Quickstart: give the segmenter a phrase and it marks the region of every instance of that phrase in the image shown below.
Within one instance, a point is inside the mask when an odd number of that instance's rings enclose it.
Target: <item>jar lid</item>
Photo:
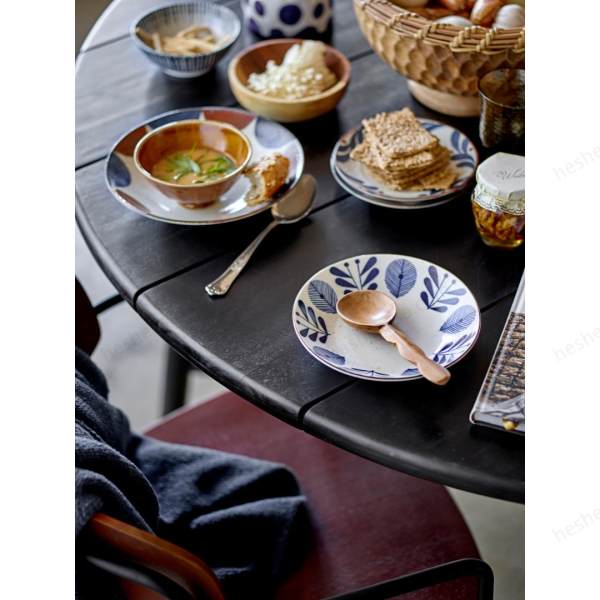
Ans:
[[[498,205],[515,209],[524,205],[525,193],[525,160],[523,156],[500,152],[493,155],[480,164],[477,170],[476,177],[478,190],[481,194],[492,197]]]

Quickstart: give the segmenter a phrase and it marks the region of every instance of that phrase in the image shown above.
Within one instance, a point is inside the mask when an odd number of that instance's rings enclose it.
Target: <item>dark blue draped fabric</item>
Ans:
[[[269,598],[279,577],[300,550],[308,523],[304,497],[293,474],[283,465],[208,449],[165,443],[131,433],[126,415],[107,402],[108,389],[104,377],[87,355],[76,349],[76,536],[96,512],[103,512],[136,526],[150,531],[195,553],[211,566],[223,584],[228,598]],[[78,577],[78,597],[85,598],[89,585]]]

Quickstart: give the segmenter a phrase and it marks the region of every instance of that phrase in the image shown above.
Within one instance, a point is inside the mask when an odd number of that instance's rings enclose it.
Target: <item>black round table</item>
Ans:
[[[277,230],[266,240],[227,296],[211,299],[204,290],[269,221],[268,213],[240,222],[212,227],[177,226],[156,222],[130,212],[113,199],[106,188],[103,177],[105,156],[119,135],[151,116],[176,108],[212,105],[236,106],[226,78],[227,58],[211,73],[197,81],[172,81],[158,72],[134,46],[127,34],[131,22],[138,14],[162,3],[158,0],[117,0],[107,9],[86,40],[76,63],[76,218],[93,255],[119,292],[155,331],[188,360],[249,401],[296,427],[366,458],[410,474],[473,492],[519,502],[524,501],[524,438],[470,425],[468,418],[503,327],[524,267],[524,252],[501,253],[485,247],[478,238],[471,215],[468,193],[444,206],[423,211],[397,211],[369,205],[343,192],[329,172],[329,153],[340,135],[369,114],[410,106],[417,115],[444,120],[464,131],[478,145],[477,120],[442,117],[417,103],[408,92],[406,80],[383,63],[370,49],[357,26],[350,2],[336,2],[332,43],[352,60],[352,80],[348,93],[334,112],[309,122],[290,126],[305,148],[306,171],[317,178],[318,190],[314,211],[302,223]],[[294,297],[307,278],[326,265],[352,255],[377,252],[398,253],[430,260],[457,274],[471,288],[482,310],[482,333],[474,350],[453,369],[452,381],[441,389],[422,380],[388,384],[357,380],[324,367],[303,350],[292,329],[291,314]],[[231,55],[250,42],[241,35]],[[239,0],[225,2],[240,15]]]

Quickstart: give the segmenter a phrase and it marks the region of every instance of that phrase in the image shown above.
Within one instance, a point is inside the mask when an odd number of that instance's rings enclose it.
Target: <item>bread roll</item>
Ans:
[[[525,10],[521,6],[514,4],[510,5],[506,5],[500,8],[496,15],[494,23],[494,27],[499,28],[519,28],[525,26]]]
[[[268,201],[277,193],[286,182],[289,170],[289,159],[278,153],[274,153],[265,156],[246,170],[245,174],[250,181],[251,187],[246,197],[246,203],[251,206]]]
[[[473,24],[485,27],[491,27],[495,19],[497,13],[501,6],[503,6],[505,2],[504,0],[476,0],[470,15],[470,20]]]
[[[439,0],[439,3],[443,6],[451,10],[456,12],[465,10],[467,7],[467,0]]]
[[[392,0],[393,3],[404,8],[408,9],[417,8],[425,6],[428,2],[428,0]]]

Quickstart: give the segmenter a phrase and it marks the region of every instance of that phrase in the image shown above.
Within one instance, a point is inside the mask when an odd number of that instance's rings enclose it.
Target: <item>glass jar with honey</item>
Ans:
[[[477,183],[472,196],[472,207],[477,229],[484,243],[490,246],[509,249],[519,247],[524,242],[525,216],[525,171],[524,156],[504,153],[497,153],[484,161],[477,169],[476,178]]]

